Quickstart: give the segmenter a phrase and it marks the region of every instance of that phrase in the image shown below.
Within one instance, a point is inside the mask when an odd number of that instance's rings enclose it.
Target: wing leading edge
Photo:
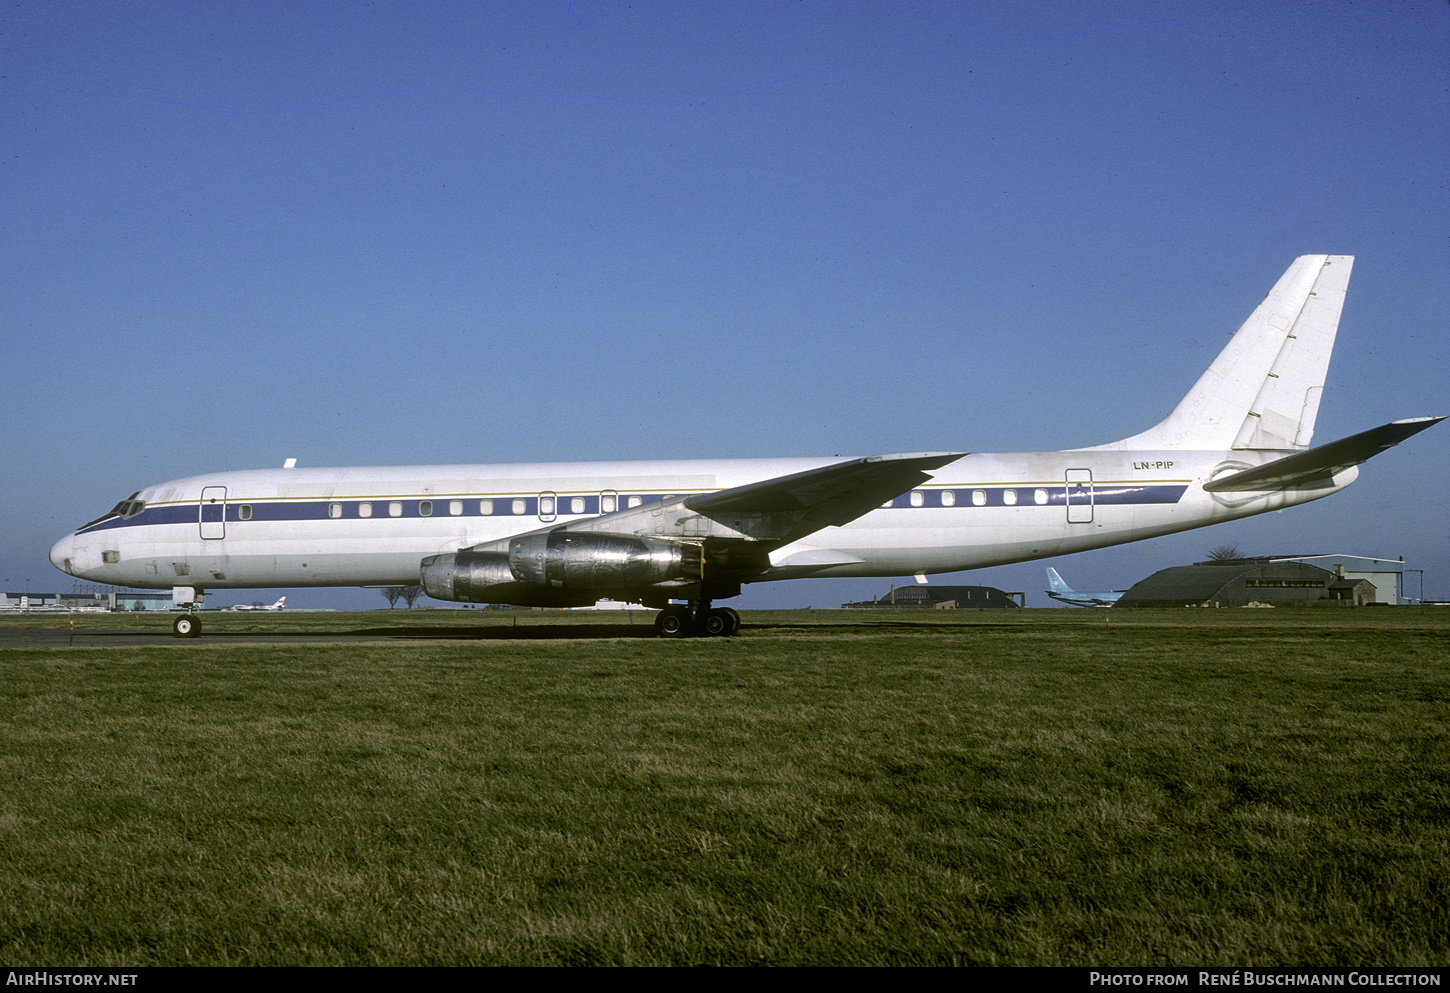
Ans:
[[[931,478],[931,472],[961,458],[965,453],[920,453],[877,456],[849,461],[733,488],[685,498],[685,507],[719,523],[744,515],[767,514],[794,521],[786,532],[772,539],[788,543],[828,526],[843,526]]]
[[[706,493],[671,498],[539,531],[597,532],[693,538],[711,537],[745,539],[778,547],[830,526],[843,526],[931,478],[931,472],[961,458],[966,453],[915,453],[886,455],[849,460],[797,473]]]

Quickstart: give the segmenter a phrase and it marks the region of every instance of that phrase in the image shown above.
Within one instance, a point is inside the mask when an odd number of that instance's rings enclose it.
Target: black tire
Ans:
[[[741,618],[739,612],[732,607],[720,608],[728,615],[730,624],[728,631],[726,632],[728,636],[734,636],[738,634],[741,626]]]
[[[691,618],[688,608],[676,606],[671,606],[662,609],[655,619],[655,624],[658,636],[665,638],[677,638],[686,637],[690,634]]]
[[[732,636],[738,628],[739,622],[738,614],[728,608],[716,608],[709,611],[703,621],[703,631],[708,636]]]
[[[194,638],[200,635],[202,626],[199,619],[190,614],[183,614],[176,617],[173,623],[173,630],[176,637],[181,638]]]

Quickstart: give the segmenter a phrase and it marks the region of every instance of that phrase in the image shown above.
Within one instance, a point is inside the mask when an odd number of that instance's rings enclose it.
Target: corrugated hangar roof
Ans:
[[[919,585],[897,587],[892,591],[871,601],[856,602],[842,605],[847,608],[894,607],[912,607],[933,606],[954,602],[958,608],[993,607],[1016,607],[1020,604],[1013,598],[1021,594],[1010,594],[992,587],[972,586],[926,586]]]
[[[1117,602],[1116,607],[1182,606],[1215,603],[1225,606],[1238,606],[1250,603],[1293,604],[1343,603],[1330,592],[1343,580],[1330,571],[1300,562],[1237,561],[1201,564],[1164,569],[1135,584]],[[1362,585],[1373,596],[1373,585],[1364,581]],[[1350,602],[1363,602],[1362,598]]]

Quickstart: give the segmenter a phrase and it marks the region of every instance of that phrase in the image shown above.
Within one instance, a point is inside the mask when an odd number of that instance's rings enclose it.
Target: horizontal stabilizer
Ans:
[[[1423,417],[1396,421],[1325,445],[1292,455],[1206,483],[1202,489],[1209,492],[1240,491],[1268,491],[1328,477],[1365,461],[1440,421],[1444,417]]]

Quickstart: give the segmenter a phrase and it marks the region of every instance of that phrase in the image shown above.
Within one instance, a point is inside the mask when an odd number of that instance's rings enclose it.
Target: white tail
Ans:
[[[1350,256],[1311,255],[1298,257],[1185,397],[1167,418],[1148,431],[1098,449],[1271,450],[1302,450],[1309,447],[1354,257]]]

